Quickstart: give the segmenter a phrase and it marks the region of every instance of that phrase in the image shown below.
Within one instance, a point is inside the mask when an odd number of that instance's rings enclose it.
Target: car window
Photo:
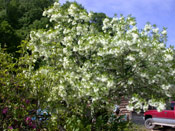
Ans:
[[[165,111],[166,110],[171,110],[171,107],[169,103],[168,105],[167,103]]]
[[[166,110],[174,110],[175,103],[169,103],[167,104],[166,105]]]
[[[150,106],[149,105],[148,110],[156,110],[156,107]]]
[[[174,110],[175,103],[171,103],[170,108],[171,106],[171,110]]]

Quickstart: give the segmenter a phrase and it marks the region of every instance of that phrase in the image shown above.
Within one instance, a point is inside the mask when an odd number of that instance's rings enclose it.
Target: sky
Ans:
[[[80,5],[81,3],[83,7],[89,11],[97,12],[101,12],[106,14],[107,16],[112,17],[113,17],[116,13],[119,17],[121,13],[122,14],[127,17],[130,13],[133,17],[135,17],[137,22],[138,28],[142,29],[147,22],[149,22],[153,25],[154,24],[156,24],[159,29],[162,30],[163,26],[167,28],[168,37],[167,46],[168,47],[171,45],[175,46],[175,0],[76,0]],[[65,3],[67,0],[59,0],[60,2],[61,3]],[[76,1],[74,0],[69,0],[70,1]]]

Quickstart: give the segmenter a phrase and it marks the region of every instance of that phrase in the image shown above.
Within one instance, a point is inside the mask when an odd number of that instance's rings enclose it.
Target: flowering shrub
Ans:
[[[170,96],[169,88],[173,87],[174,81],[173,75],[175,74],[173,63],[173,56],[174,52],[173,48],[166,48],[165,46],[167,34],[165,28],[161,31],[157,28],[149,24],[146,24],[144,30],[139,30],[136,26],[136,20],[130,16],[124,17],[105,18],[103,22],[102,32],[98,32],[92,24],[91,26],[91,17],[94,13],[78,8],[77,4],[71,4],[69,8],[63,11],[59,3],[55,3],[54,6],[44,12],[43,15],[49,17],[51,21],[55,21],[55,27],[47,30],[40,30],[31,32],[28,48],[32,51],[32,55],[31,62],[35,63],[40,58],[43,63],[39,69],[34,72],[32,76],[35,80],[31,79],[31,80],[36,88],[36,81],[39,82],[35,78],[41,75],[46,79],[50,79],[55,82],[50,83],[51,87],[49,88],[51,96],[48,94],[48,103],[52,98],[52,101],[57,100],[59,98],[66,100],[68,103],[67,99],[78,99],[84,96],[91,96],[93,102],[104,97],[109,95],[109,91],[113,90],[113,91],[117,90],[117,96],[119,93],[131,96],[138,97],[133,101],[138,101],[140,97],[144,99],[140,100],[145,103],[145,107],[149,105],[144,100],[148,98],[158,100],[159,95],[164,96]],[[42,89],[48,87],[48,83],[43,81],[42,80],[43,85]],[[70,91],[72,95],[68,95]],[[119,92],[118,90],[122,88]]]
[[[8,54],[4,52],[4,50],[0,48],[0,130],[3,130],[9,128],[9,129],[16,128],[20,128],[20,126],[23,126],[24,122],[23,120],[26,114],[26,110],[30,109],[30,106],[26,107],[25,99],[28,97],[26,88],[23,85],[25,80],[22,78],[22,74],[20,74],[21,70],[20,68],[16,69],[18,68],[14,67],[18,65],[14,62],[16,60]],[[19,75],[14,75],[17,73]]]

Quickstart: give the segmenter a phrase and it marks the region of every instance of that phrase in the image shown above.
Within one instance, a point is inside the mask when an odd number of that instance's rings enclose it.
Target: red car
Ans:
[[[169,107],[169,109],[164,110],[160,112],[159,112],[156,110],[149,110],[144,113],[145,127],[148,129],[152,129],[156,126],[158,125],[161,126],[166,126],[175,127],[175,101],[172,101]]]

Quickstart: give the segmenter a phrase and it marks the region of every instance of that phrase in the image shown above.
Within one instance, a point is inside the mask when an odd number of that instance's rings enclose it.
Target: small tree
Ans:
[[[59,125],[59,128],[70,129],[93,129],[95,125],[95,120],[97,120],[97,112],[104,106],[110,108],[112,103],[108,101],[123,96],[131,98],[130,104],[127,109],[147,109],[148,105],[157,106],[160,111],[164,106],[164,101],[171,93],[168,89],[173,88],[174,82],[174,77],[175,69],[173,55],[173,48],[167,48],[165,46],[167,35],[166,29],[159,31],[158,27],[150,25],[149,23],[145,25],[144,29],[140,30],[137,28],[135,19],[130,16],[126,17],[120,16],[122,17],[104,18],[101,32],[92,21],[93,12],[88,13],[85,9],[81,8],[75,3],[71,4],[69,8],[63,10],[62,6],[58,3],[55,3],[54,6],[43,12],[43,15],[49,17],[51,22],[55,24],[53,28],[49,28],[45,30],[32,31],[30,35],[30,40],[27,47],[31,52],[31,56],[27,60],[29,63],[29,70],[25,71],[26,78],[30,79],[31,85],[33,88],[33,93],[39,101],[38,108],[47,108],[52,112],[51,127]]]

